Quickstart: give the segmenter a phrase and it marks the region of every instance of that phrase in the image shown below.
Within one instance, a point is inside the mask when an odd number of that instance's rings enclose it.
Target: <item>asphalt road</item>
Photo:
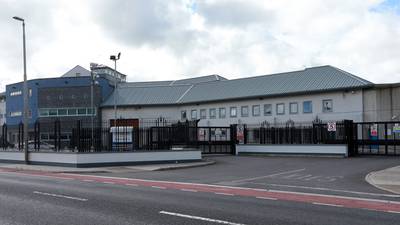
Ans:
[[[0,171],[0,224],[14,224],[18,225],[27,224],[33,225],[56,224],[94,224],[98,225],[107,224],[172,224],[176,225],[183,224],[264,224],[360,224],[364,225],[373,224],[398,224],[400,214],[355,208],[337,207],[330,205],[319,205],[302,202],[268,199],[268,198],[261,199],[247,196],[221,194],[209,192],[196,192],[188,190],[169,188],[164,189],[160,186],[141,185],[137,186],[129,183],[117,183],[104,179],[88,176],[70,175],[50,174],[26,174],[18,172],[8,172]],[[184,177],[190,177],[198,183],[201,172],[194,174],[187,173],[199,168],[190,169],[171,171],[163,171],[164,174],[185,174],[180,180],[190,182]],[[250,178],[244,174],[237,177],[220,177],[217,182],[231,182]],[[254,171],[255,177],[266,176],[264,172]],[[148,180],[150,175],[155,177],[160,176],[158,172],[146,174]],[[293,167],[294,173],[303,172],[302,168]],[[277,174],[281,171],[267,171],[271,174]],[[225,157],[219,160],[227,160],[227,163],[233,161]],[[217,172],[207,177],[218,177]],[[214,169],[211,167],[203,167],[203,170]],[[135,176],[141,176],[146,173],[138,173]],[[208,182],[214,180],[210,178]]]
[[[176,170],[158,171],[149,171],[123,172],[95,174],[109,176],[161,180],[169,181],[188,182],[222,185],[253,188],[270,189],[326,194],[333,194],[360,197],[369,197],[373,196],[385,199],[385,195],[392,194],[376,188],[366,182],[364,177],[370,172],[400,165],[400,157],[363,157],[341,158],[311,157],[277,157],[218,156],[207,158],[216,161],[216,164],[208,166]]]

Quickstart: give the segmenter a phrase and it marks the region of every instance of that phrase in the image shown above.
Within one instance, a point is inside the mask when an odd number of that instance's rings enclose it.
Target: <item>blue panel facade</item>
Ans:
[[[36,79],[28,81],[28,98],[30,114],[29,123],[31,127],[38,118],[39,114],[38,107],[38,92],[39,88],[46,88],[69,87],[80,87],[85,86],[87,87],[91,85],[91,77],[60,77],[58,78]],[[8,125],[16,125],[20,123],[23,119],[22,114],[19,116],[19,112],[23,113],[23,82],[18,83],[6,85],[6,94],[7,98],[6,105],[6,119]],[[113,90],[113,84],[101,74],[97,79],[98,84],[101,88],[101,97],[103,102],[112,92]]]

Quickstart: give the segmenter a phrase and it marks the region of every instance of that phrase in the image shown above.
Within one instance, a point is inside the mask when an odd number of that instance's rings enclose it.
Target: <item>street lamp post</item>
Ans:
[[[23,132],[24,150],[24,155],[25,163],[27,164],[29,163],[28,150],[28,92],[27,83],[26,62],[26,51],[25,30],[25,20],[19,17],[15,16],[12,18],[14,19],[22,22],[23,34],[23,61],[24,71],[23,92],[23,118],[24,128]]]
[[[91,63],[91,141],[91,150],[94,151],[94,120],[96,109],[95,111],[94,104],[94,86],[96,83],[97,74],[94,71],[93,73],[92,65]]]
[[[118,83],[117,76],[117,60],[119,60],[121,55],[120,51],[116,57],[116,55],[112,55],[110,56],[110,60],[114,61],[114,83],[115,93],[113,98],[114,102],[114,126],[117,126],[117,97],[118,93],[117,84]]]
[[[94,116],[94,102],[93,97],[94,93],[94,84],[95,76],[93,71],[91,71],[91,144],[91,149],[93,152],[94,148]]]

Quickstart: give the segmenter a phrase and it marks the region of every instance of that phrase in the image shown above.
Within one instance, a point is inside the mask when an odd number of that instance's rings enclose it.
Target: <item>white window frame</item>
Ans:
[[[292,114],[298,114],[298,103],[296,102],[290,102],[289,105],[289,113]],[[292,106],[295,106],[295,111],[291,110],[293,109]]]
[[[195,109],[191,110],[191,118],[192,120],[196,120],[197,118],[197,111],[198,110]]]
[[[285,115],[285,103],[277,103],[276,106],[276,114],[279,115]],[[282,106],[282,111],[280,111],[280,106]]]
[[[226,108],[225,107],[221,107],[220,109],[219,107],[219,118],[223,119],[226,118]]]
[[[261,115],[261,112],[260,105],[253,105],[252,108],[252,115],[253,117],[257,117]],[[256,108],[258,108],[258,112],[256,112]]]
[[[230,107],[230,117],[232,118],[236,118],[237,116],[237,108],[235,105],[234,107]]]
[[[210,108],[209,111],[209,115],[210,119],[216,119],[216,108]]]
[[[264,104],[264,116],[272,116],[272,111],[273,109],[272,104]],[[268,114],[266,108],[269,107],[270,108],[270,112]]]
[[[325,99],[323,100],[322,101],[322,112],[325,113],[333,112],[333,100],[331,99]],[[325,103],[329,103],[330,101],[331,107],[330,109],[326,109],[325,107]]]
[[[303,101],[303,113],[312,113],[313,111],[313,106],[312,101]],[[304,107],[306,103],[310,103],[310,111],[305,111],[305,107]]]

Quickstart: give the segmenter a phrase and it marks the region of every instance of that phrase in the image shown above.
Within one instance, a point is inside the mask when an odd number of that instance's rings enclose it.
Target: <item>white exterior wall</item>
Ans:
[[[232,124],[258,124],[263,121],[267,121],[271,124],[275,122],[280,123],[284,123],[290,119],[296,122],[309,122],[315,120],[316,117],[324,121],[336,121],[346,119],[350,119],[356,121],[362,121],[362,113],[363,109],[362,100],[362,91],[355,91],[354,93],[350,92],[337,92],[307,95],[302,95],[290,97],[284,97],[268,98],[252,100],[234,101],[228,102],[214,103],[192,106],[184,106],[180,107],[180,110],[187,110],[187,114],[190,119],[190,113],[193,108],[197,110],[198,117],[200,117],[200,109],[204,108],[207,109],[207,119],[200,121],[199,126],[222,126]],[[327,99],[332,99],[333,103],[333,112],[322,113],[322,101]],[[312,113],[303,113],[303,101],[312,101]],[[298,114],[289,114],[289,104],[292,102],[298,102]],[[285,104],[285,115],[276,115],[276,104],[283,103]],[[272,116],[264,116],[264,104],[272,104]],[[252,116],[252,105],[260,105],[260,116],[256,117]],[[227,114],[225,119],[219,119],[218,107],[220,108],[225,106]],[[249,106],[249,117],[241,117],[241,106]],[[217,108],[217,119],[209,119],[209,108]],[[236,118],[230,118],[229,111],[231,106],[236,106],[238,115]]]
[[[153,119],[157,118],[162,117],[169,120],[180,120],[180,114],[179,107],[175,106],[166,106],[158,107],[160,106],[154,107],[151,106],[147,107],[117,107],[117,118],[132,119]],[[114,119],[114,108],[102,108],[102,121],[107,123],[110,119]]]
[[[290,97],[279,97],[248,100],[225,101],[216,103],[203,103],[199,104],[158,107],[131,107],[118,109],[118,117],[126,118],[137,118],[139,119],[163,117],[174,120],[179,120],[181,115],[181,110],[186,110],[188,119],[191,119],[191,110],[197,110],[197,118],[200,119],[200,109],[207,109],[207,118],[199,121],[199,126],[226,126],[232,124],[259,124],[265,120],[272,124],[275,122],[280,123],[287,122],[289,119],[295,122],[310,122],[318,118],[324,121],[336,121],[346,119],[350,119],[356,121],[362,121],[363,110],[362,91],[360,91],[322,93],[316,94],[292,96]],[[333,112],[322,112],[322,101],[327,99],[332,99],[333,103]],[[113,108],[102,109],[103,121],[106,121],[114,117]],[[303,113],[303,101],[312,101],[312,113]],[[298,114],[289,114],[289,102],[298,102]],[[285,103],[285,115],[276,115],[276,105],[279,103]],[[272,116],[264,116],[264,104],[272,104]],[[252,114],[252,105],[260,105],[260,116],[254,117]],[[249,106],[249,117],[241,117],[241,106]],[[230,118],[230,107],[237,106],[237,118]],[[216,119],[209,119],[209,108],[216,108]],[[219,118],[219,108],[226,108],[226,117],[222,119]]]

